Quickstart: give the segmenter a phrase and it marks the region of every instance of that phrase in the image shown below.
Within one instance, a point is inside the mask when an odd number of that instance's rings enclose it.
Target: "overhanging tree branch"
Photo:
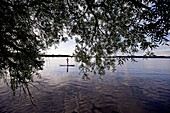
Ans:
[[[136,6],[140,8],[144,8],[149,9],[151,8],[147,6],[136,0],[128,0],[130,1]]]

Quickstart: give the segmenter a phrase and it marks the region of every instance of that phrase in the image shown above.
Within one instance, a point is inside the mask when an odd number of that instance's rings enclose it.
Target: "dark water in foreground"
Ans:
[[[34,98],[34,102],[37,108],[27,99],[25,98],[24,94],[13,96],[10,89],[3,83],[3,79],[0,80],[0,112],[25,113],[34,113],[32,112],[40,113],[44,112],[49,113],[170,113],[170,59],[151,59],[147,60],[137,59],[139,61],[136,63],[127,62],[124,66],[117,66],[116,72],[107,71],[105,76],[103,76],[100,80],[98,75],[89,75],[90,80],[83,80],[81,75],[79,75],[79,71],[76,63],[71,58],[70,64],[76,64],[76,67],[69,67],[68,72],[66,67],[60,67],[59,64],[65,64],[66,60],[65,58],[51,58],[46,60],[45,66],[43,71],[41,71],[41,79],[35,78],[35,82],[34,85],[38,88],[30,87],[30,89]]]

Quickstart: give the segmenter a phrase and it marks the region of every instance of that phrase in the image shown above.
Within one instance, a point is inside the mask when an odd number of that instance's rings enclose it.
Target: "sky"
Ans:
[[[75,47],[76,43],[74,39],[72,39],[70,40],[65,42],[61,42],[57,48],[56,48],[53,46],[49,49],[45,51],[46,54],[50,54],[50,55],[54,54],[55,55],[72,55],[75,49]],[[155,55],[160,56],[170,56],[170,46],[160,46],[159,48],[154,50]],[[142,55],[146,54],[142,51],[140,51],[136,54],[134,55]],[[170,39],[170,35],[169,34],[168,39]],[[119,53],[118,55],[120,55]]]
[[[53,55],[51,54],[58,55],[72,55],[75,49],[75,45],[76,43],[74,39],[72,39],[70,40],[65,42],[61,42],[59,45],[59,47],[58,45],[56,49],[55,46],[53,46],[49,49],[44,52],[47,54]]]

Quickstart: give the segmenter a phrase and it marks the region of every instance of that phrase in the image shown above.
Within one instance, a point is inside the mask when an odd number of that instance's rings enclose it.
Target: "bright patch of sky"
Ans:
[[[75,44],[76,44],[74,39],[72,39],[70,40],[65,42],[61,42],[59,45],[58,47],[57,45],[57,49],[55,46],[52,46],[49,50],[45,51],[46,54],[53,55],[51,54],[58,55],[72,55],[75,49]]]

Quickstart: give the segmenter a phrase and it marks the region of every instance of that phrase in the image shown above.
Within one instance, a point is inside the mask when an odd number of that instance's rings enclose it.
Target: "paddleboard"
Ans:
[[[76,65],[59,65],[62,66],[72,66],[72,67]]]

